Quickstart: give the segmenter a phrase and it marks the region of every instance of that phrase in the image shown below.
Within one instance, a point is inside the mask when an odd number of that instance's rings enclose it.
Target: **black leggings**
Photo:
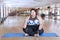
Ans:
[[[34,36],[34,34],[40,34],[40,35],[45,31],[43,29],[39,30],[38,31],[39,25],[26,25],[28,26],[24,29],[23,27],[23,31],[29,35],[30,36]]]

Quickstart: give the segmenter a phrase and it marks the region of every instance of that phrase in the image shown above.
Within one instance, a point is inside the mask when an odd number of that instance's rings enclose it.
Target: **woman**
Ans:
[[[25,31],[25,36],[29,35],[30,36],[39,36],[40,33],[40,35],[44,32],[43,27],[43,21],[41,17],[37,15],[35,14],[37,14],[35,9],[31,9],[31,13],[30,16],[27,17],[24,24],[23,29],[24,33]]]

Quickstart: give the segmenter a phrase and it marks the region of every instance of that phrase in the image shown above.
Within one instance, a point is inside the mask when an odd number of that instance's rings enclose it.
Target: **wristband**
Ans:
[[[27,28],[23,28],[23,30],[26,34],[27,32]]]

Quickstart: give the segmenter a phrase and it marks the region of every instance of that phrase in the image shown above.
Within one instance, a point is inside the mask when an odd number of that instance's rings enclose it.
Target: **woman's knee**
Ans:
[[[38,31],[40,32],[39,33],[40,35],[44,33],[44,30],[42,29]]]
[[[29,27],[25,27],[27,28],[23,28],[23,31],[26,33],[31,33],[32,31],[33,30]]]
[[[23,30],[26,34],[27,32],[26,28],[23,28]]]

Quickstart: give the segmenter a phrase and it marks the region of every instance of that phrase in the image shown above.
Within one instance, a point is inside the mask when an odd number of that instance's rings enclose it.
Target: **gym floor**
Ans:
[[[0,38],[3,34],[8,33],[18,33],[23,32],[22,29],[24,21],[26,17],[27,16],[9,16],[4,22],[4,23],[0,25]],[[27,39],[25,37],[24,39],[22,38],[1,38],[1,40],[21,40],[19,39],[24,40],[25,39],[28,40],[30,39],[31,40],[41,40],[39,39],[44,40],[57,40],[58,39],[59,40],[60,38],[59,39],[60,36],[60,29],[59,24],[60,26],[60,21],[59,20],[55,20],[55,22],[52,18],[50,21],[47,17],[47,20],[44,20],[44,25],[43,29],[44,27],[44,32],[48,33],[52,33],[50,32],[55,33],[59,36],[59,37],[54,38],[56,37],[49,37],[51,38],[47,37],[49,38],[45,37],[41,37],[37,39],[34,37],[29,38],[29,36]]]

